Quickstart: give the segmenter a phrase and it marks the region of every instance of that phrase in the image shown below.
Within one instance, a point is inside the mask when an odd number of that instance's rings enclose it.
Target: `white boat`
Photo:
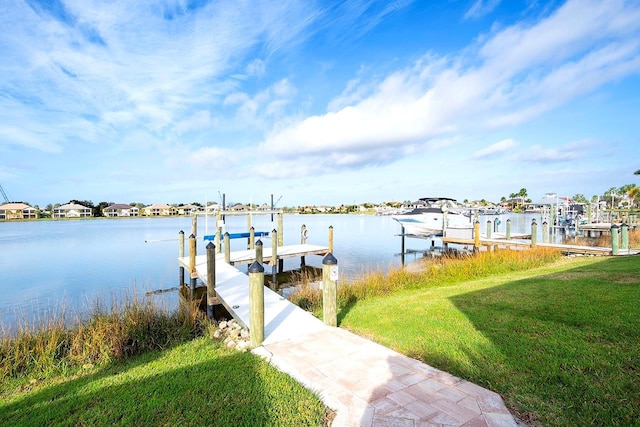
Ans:
[[[458,205],[455,199],[439,197],[426,197],[420,199],[414,203],[414,209],[399,215],[393,215],[392,218],[400,223],[404,228],[404,232],[407,234],[427,237],[442,236],[444,232],[445,228],[465,228],[471,226],[471,220],[469,216],[465,215],[466,211]]]

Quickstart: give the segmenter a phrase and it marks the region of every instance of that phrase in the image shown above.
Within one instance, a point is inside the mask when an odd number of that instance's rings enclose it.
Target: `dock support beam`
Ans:
[[[215,317],[215,305],[219,304],[219,302],[215,288],[216,286],[216,267],[215,263],[216,259],[215,250],[215,245],[210,241],[206,247],[207,271],[207,315],[208,319],[213,321]]]
[[[323,320],[326,325],[331,326],[337,326],[337,292],[338,270],[337,259],[330,253],[324,257],[323,262]]]
[[[306,244],[307,238],[307,229],[306,225],[303,224],[301,227],[301,244]],[[306,261],[305,256],[301,256],[300,258],[301,268],[302,268],[306,265]]]
[[[256,261],[261,264],[263,264],[263,242],[259,238],[255,245],[256,257]]]
[[[480,224],[479,220],[476,220],[474,224],[474,252],[478,252],[480,249]]]
[[[334,243],[334,231],[333,226],[329,226],[328,233],[328,241],[329,253],[333,253]]]
[[[228,232],[225,232],[224,237],[224,245],[225,261],[227,264],[231,264],[230,255],[230,236]]]
[[[219,209],[216,213],[216,228],[215,243],[217,251],[217,253],[221,253],[222,248],[221,244],[222,234],[222,217],[221,212]]]
[[[184,257],[185,249],[185,240],[184,231],[181,230],[179,233],[179,239],[178,237],[179,245],[179,257],[182,258]],[[179,266],[179,287],[181,287],[185,282],[184,283],[185,274],[185,270],[183,266]]]
[[[404,268],[405,264],[405,229],[403,225],[401,225],[401,264]]]
[[[251,347],[255,348],[261,345],[264,340],[264,268],[259,262],[255,261],[249,268],[249,289],[250,319],[250,341]]]
[[[507,219],[506,224],[506,240],[510,240],[511,238],[511,219]]]
[[[283,232],[283,215],[281,212],[277,214],[278,227],[278,231],[277,235],[278,239],[277,240],[278,246],[282,246],[284,245],[283,240],[284,233]]]
[[[629,238],[628,231],[628,227],[627,223],[623,223],[620,227],[621,235],[621,247],[622,249],[627,251],[627,253],[630,253]]]
[[[277,246],[278,238],[278,232],[275,228],[272,231],[272,239],[271,237],[272,243],[271,263],[272,269],[272,282],[271,289],[276,292],[277,289],[277,277],[278,259],[277,252],[278,244]]]
[[[612,250],[612,255],[618,255],[619,251],[619,235],[618,231],[619,227],[615,224],[614,223],[611,227]]]
[[[190,251],[189,249],[190,260],[189,264],[190,280],[190,293],[191,299],[193,298],[196,285],[197,281],[197,273],[195,265],[196,263],[196,237],[193,233],[189,237],[189,243]]]
[[[537,224],[535,218],[532,220],[531,227],[531,247],[534,248],[537,246]]]

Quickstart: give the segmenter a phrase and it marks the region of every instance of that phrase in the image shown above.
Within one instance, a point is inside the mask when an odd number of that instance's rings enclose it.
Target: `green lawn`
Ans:
[[[491,389],[501,394],[510,408],[524,419],[547,425],[640,425],[640,292],[640,257],[618,257],[614,258],[581,258],[565,259],[551,266],[440,286],[414,284],[415,289],[405,289],[386,296],[375,296],[344,306],[340,316],[342,326],[436,367]]]
[[[168,350],[148,352],[102,368],[89,368],[81,375],[54,378],[33,384],[23,379],[6,379],[0,395],[0,425],[22,426],[45,425],[88,425],[92,426],[145,425],[187,426],[192,425],[235,426],[277,426],[326,425],[327,411],[316,396],[257,356],[226,349],[207,338],[199,338]]]

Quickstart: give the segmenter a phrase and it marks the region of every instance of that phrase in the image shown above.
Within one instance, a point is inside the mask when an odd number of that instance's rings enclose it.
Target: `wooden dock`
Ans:
[[[302,334],[321,330],[325,325],[310,313],[300,308],[266,286],[264,292],[264,344],[270,344],[297,337]],[[225,262],[225,254],[216,254],[216,263],[215,290],[220,301],[230,314],[242,325],[248,329],[250,324],[249,287],[249,277],[232,265]],[[328,247],[304,244],[283,246],[277,248],[277,255],[279,259],[284,258],[301,257],[311,255],[326,255],[329,251]],[[248,250],[231,252],[231,264],[247,264],[255,262],[255,251]],[[196,256],[196,273],[203,284],[207,286],[207,263],[206,254]],[[178,263],[188,271],[190,261],[190,257],[178,257]],[[263,259],[264,263],[271,263],[271,248],[264,248]]]

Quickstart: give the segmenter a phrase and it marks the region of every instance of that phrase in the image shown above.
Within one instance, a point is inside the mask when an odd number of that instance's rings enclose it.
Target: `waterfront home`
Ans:
[[[7,203],[0,206],[0,220],[23,219],[33,219],[37,218],[37,214],[36,209],[27,204],[23,203]]]
[[[53,218],[71,218],[92,217],[92,210],[86,206],[74,203],[69,203],[53,209]]]
[[[540,213],[549,212],[552,207],[554,207],[556,213],[563,212],[567,210],[569,206],[572,202],[571,198],[567,197],[561,197],[554,193],[546,193],[544,197],[534,203],[530,203],[525,206],[525,212],[534,213]]]
[[[178,210],[174,207],[166,204],[154,204],[144,207],[142,210],[142,214],[146,216],[174,216],[178,214]]]
[[[191,215],[197,212],[201,209],[199,206],[191,204],[187,204],[189,205],[178,206],[177,209],[178,215]]]
[[[212,204],[208,204],[205,209],[207,214],[215,213],[217,211],[222,210],[222,206],[220,204],[216,203],[210,203]]]
[[[128,204],[113,204],[102,210],[105,217],[134,217],[139,216],[139,208],[135,206],[132,206]]]

